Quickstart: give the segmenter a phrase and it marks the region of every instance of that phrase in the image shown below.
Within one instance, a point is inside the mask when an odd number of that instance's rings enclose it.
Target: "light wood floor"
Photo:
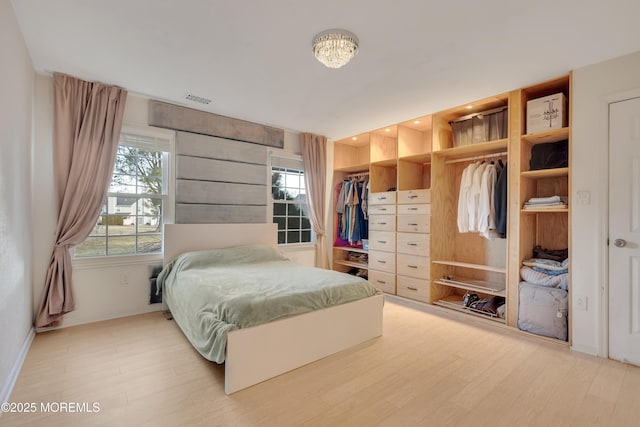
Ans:
[[[75,327],[36,335],[11,397],[14,402],[99,402],[100,412],[87,414],[70,413],[3,414],[0,418],[0,425],[85,426],[173,426],[177,425],[236,426],[432,426],[455,425],[484,426],[588,426],[639,426],[640,420],[640,368],[572,352],[566,347],[489,326],[459,321],[457,317],[430,308],[424,311],[387,301],[384,310],[384,336],[229,396],[223,393],[223,368],[207,361],[194,351],[174,322],[165,320],[162,314],[154,313]]]

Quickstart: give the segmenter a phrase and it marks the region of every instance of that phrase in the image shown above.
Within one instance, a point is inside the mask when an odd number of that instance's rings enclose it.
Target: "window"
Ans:
[[[161,253],[163,225],[166,214],[168,191],[169,151],[170,141],[164,138],[127,133],[123,130],[117,152],[113,174],[107,197],[95,226],[86,240],[75,248],[75,258]]]
[[[273,222],[278,224],[278,244],[294,244],[312,242],[313,236],[308,214],[302,161],[273,156],[272,161],[271,175],[272,181]]]

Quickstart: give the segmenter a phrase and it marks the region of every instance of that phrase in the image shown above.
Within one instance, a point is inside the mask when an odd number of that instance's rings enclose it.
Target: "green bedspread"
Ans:
[[[185,253],[180,255],[165,267],[158,278],[158,285],[176,321],[194,347],[207,359],[219,363],[224,362],[228,331],[249,327],[279,319],[353,301],[375,295],[378,291],[364,279],[343,273],[299,265],[284,258],[274,249],[267,246],[255,245]]]

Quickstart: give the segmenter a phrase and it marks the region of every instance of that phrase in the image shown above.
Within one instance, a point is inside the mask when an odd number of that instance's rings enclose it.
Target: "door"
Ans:
[[[609,115],[609,196],[609,356],[614,359],[640,365],[640,97],[629,100],[610,104]]]

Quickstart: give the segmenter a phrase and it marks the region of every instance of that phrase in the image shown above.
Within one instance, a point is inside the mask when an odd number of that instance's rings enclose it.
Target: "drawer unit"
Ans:
[[[377,214],[373,215],[369,214],[369,230],[388,231],[395,231],[396,225],[396,215],[379,215]]]
[[[370,193],[368,200],[368,205],[378,205],[383,204],[395,205],[396,201],[396,192],[392,191],[387,191],[389,192]]]
[[[429,266],[430,262],[430,258],[428,257],[404,254],[397,254],[397,271],[398,275],[408,276],[410,277],[422,279],[429,279],[429,275],[430,271]],[[371,262],[371,256],[370,254],[369,261],[370,268],[373,268]]]
[[[412,215],[398,215],[397,220],[397,232],[402,232],[430,233],[430,215],[423,215],[416,214]]]
[[[381,231],[373,230],[369,232],[369,250],[383,251],[387,252],[391,252],[395,253],[396,247],[396,233],[391,231]]]
[[[375,270],[390,273],[392,274],[395,273],[396,261],[396,254],[393,252],[371,251],[370,249],[368,259],[369,273],[370,275],[372,270]]]
[[[430,210],[431,204],[406,204],[404,205],[398,205],[397,213],[401,215],[409,214],[430,214]]]
[[[377,214],[390,215],[395,215],[396,213],[396,205],[394,204],[392,205],[369,205],[368,208],[368,214],[371,215]]]
[[[396,294],[396,275],[392,274],[373,270],[369,270],[368,279],[371,284],[378,289],[384,292],[392,294]]]
[[[430,244],[430,234],[406,233],[397,233],[396,240],[397,252],[400,254],[405,254],[422,256],[426,257],[429,256],[430,250],[429,248]]]
[[[397,284],[396,289],[397,295],[408,298],[424,302],[429,302],[429,281],[425,280],[402,276],[397,276]]]
[[[430,189],[418,189],[414,190],[398,191],[398,204],[425,204],[430,203]]]

